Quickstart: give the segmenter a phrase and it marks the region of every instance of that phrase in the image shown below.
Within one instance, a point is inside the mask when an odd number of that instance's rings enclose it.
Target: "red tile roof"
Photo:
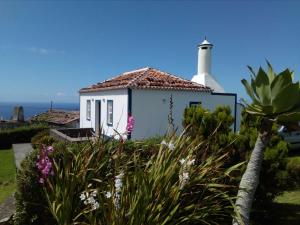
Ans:
[[[150,89],[173,90],[184,90],[193,91],[210,92],[213,90],[208,87],[188,80],[187,80],[156,69],[149,67],[124,73],[111,79],[92,85],[86,88],[82,88],[79,92],[82,93],[99,91],[106,90],[125,88],[142,89]]]
[[[41,113],[30,118],[30,121],[34,122],[35,121],[41,121],[56,124],[61,125],[65,125],[69,123],[78,120],[79,122],[79,111],[69,111],[57,110],[54,109],[50,110],[46,111],[48,112]]]

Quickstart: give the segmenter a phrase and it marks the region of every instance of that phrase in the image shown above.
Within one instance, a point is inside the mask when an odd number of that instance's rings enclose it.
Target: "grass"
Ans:
[[[5,198],[14,193],[16,188],[15,184],[15,180],[16,170],[14,160],[13,152],[10,148],[10,150],[0,150],[0,205],[5,199]]]
[[[254,221],[252,225],[300,225],[300,189],[294,190],[285,192],[276,198],[272,204],[264,210],[257,212],[256,213]],[[300,165],[300,149],[290,151],[290,157],[287,158],[288,161]]]
[[[300,165],[300,156],[296,156],[292,157],[288,157],[288,161],[293,161],[291,162],[299,163]]]
[[[299,205],[300,207],[300,189],[298,190],[286,192],[285,191],[282,195],[278,196],[275,200],[276,203],[290,204]]]

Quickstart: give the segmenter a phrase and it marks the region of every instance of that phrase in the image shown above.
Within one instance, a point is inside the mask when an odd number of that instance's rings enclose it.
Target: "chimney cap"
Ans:
[[[207,41],[206,36],[204,40],[200,45],[199,43],[198,47],[203,46],[213,46],[213,44],[211,44],[211,43]]]

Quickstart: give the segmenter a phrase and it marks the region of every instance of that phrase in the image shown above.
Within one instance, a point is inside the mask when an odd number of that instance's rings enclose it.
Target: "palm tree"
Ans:
[[[272,67],[268,61],[267,63],[268,69],[266,73],[261,67],[257,73],[250,67],[248,67],[251,73],[251,86],[245,79],[241,80],[248,94],[252,101],[252,104],[246,104],[246,111],[251,114],[257,115],[262,118],[259,133],[255,145],[250,157],[246,170],[241,179],[235,205],[239,216],[233,219],[233,225],[249,225],[249,221],[250,213],[255,192],[259,182],[259,175],[260,173],[264,150],[267,146],[271,137],[271,129],[274,122],[281,124],[292,122],[300,121],[300,89],[299,82],[293,83],[293,72],[287,69],[278,74],[274,72]]]

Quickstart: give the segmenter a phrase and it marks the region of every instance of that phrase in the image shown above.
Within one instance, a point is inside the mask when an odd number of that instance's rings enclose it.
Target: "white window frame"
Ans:
[[[107,100],[107,125],[109,126],[113,126],[113,100]]]
[[[87,120],[91,120],[91,100],[87,100],[86,105],[86,118]]]

